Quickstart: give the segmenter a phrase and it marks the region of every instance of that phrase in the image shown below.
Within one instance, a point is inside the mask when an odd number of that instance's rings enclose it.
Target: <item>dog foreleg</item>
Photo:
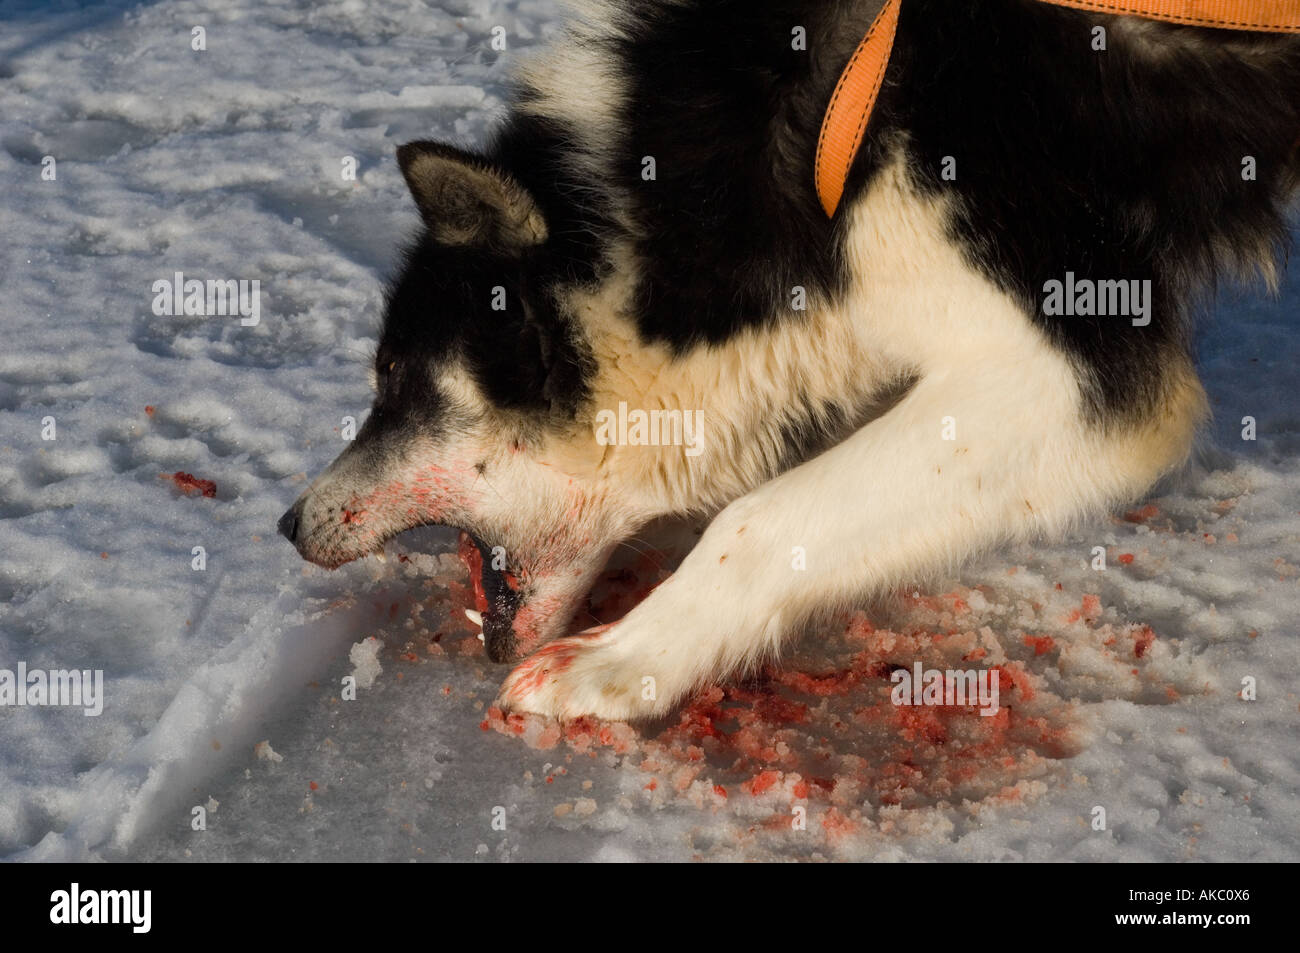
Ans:
[[[1030,354],[1013,346],[982,353],[924,375],[900,403],[835,448],[757,488],[724,508],[676,572],[621,621],[601,631],[555,641],[521,664],[504,684],[499,701],[506,708],[563,717],[639,718],[664,714],[696,688],[776,656],[783,639],[815,614],[954,565],[970,553],[1009,538],[1061,531],[1066,524],[1140,494],[1185,456],[1204,401],[1200,386],[1186,367],[1167,372],[1166,397],[1143,424],[1106,432],[1082,419],[1073,373],[1064,358],[1029,334]]]

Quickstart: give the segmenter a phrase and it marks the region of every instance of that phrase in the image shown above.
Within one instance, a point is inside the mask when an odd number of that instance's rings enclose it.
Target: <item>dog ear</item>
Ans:
[[[453,147],[426,141],[417,141],[400,146],[396,152],[399,166],[433,239],[445,246],[484,247],[514,253],[545,241],[547,234],[546,222],[531,195],[511,177],[482,159]]]

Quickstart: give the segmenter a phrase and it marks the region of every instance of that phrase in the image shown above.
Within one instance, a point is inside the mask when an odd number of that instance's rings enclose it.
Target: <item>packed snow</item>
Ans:
[[[864,606],[805,638],[781,666],[743,683],[716,687],[660,725],[554,725],[491,708],[504,669],[489,663],[463,610],[465,577],[448,530],[419,529],[394,541],[386,564],[369,558],[331,573],[305,564],[275,532],[275,519],[343,445],[344,418],[362,419],[384,275],[417,220],[392,156],[396,145],[418,137],[480,143],[500,114],[511,61],[557,29],[553,2],[43,2],[0,0],[0,459],[0,668],[104,670],[104,708],[0,708],[0,856],[23,860],[650,860],[655,859],[1300,860],[1300,672],[1299,275],[1294,268],[1276,299],[1256,290],[1223,293],[1208,315],[1200,359],[1217,418],[1191,468],[1132,507],[1057,544],[1007,548],[965,568],[947,582]],[[919,659],[931,668],[996,667],[1004,674],[1000,714],[892,706],[890,673]],[[260,281],[260,320],[155,315],[153,284],[175,275]],[[607,606],[660,570],[647,541],[627,572],[607,579]]]

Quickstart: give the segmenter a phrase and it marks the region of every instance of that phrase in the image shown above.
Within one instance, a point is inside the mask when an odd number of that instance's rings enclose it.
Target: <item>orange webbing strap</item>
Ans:
[[[1041,0],[1054,5],[1116,15],[1131,15],[1186,25],[1215,28],[1267,32],[1300,32],[1300,0],[1132,0]]]
[[[840,202],[852,163],[858,152],[887,69],[898,24],[900,0],[887,0],[839,79],[824,118],[818,142],[815,165],[815,188],[827,217],[833,216]],[[1184,25],[1265,32],[1300,33],[1300,0],[1120,0],[1039,0],[1057,6],[1116,15],[1130,15]]]
[[[815,184],[822,205],[828,217],[833,216],[842,196],[850,168],[858,152],[890,59],[898,21],[900,0],[887,0],[841,75],[826,111],[818,141],[815,165]]]

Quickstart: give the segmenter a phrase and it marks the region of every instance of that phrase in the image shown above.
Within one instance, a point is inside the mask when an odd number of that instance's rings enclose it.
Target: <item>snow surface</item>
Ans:
[[[450,535],[418,530],[389,547],[409,560],[367,561],[330,573],[305,565],[274,532],[275,519],[341,447],[341,418],[366,413],[365,363],[379,315],[382,276],[416,219],[392,158],[395,145],[420,136],[480,142],[502,107],[502,81],[512,57],[556,28],[551,2],[47,2],[0,2],[0,659],[0,668],[103,668],[108,700],[98,719],[67,709],[0,708],[0,855],[18,859],[463,860],[764,858],[1178,860],[1300,860],[1296,727],[1300,705],[1300,405],[1297,398],[1299,274],[1275,298],[1221,295],[1201,349],[1217,422],[1195,464],[1130,517],[1088,527],[1063,543],[1005,550],[965,569],[945,587],[898,598],[805,643],[770,680],[728,694],[730,734],[711,736],[709,715],[689,725],[559,732],[488,715],[503,670],[486,662],[467,622],[449,615]],[[881,700],[889,683],[799,679],[889,659],[899,649],[947,666],[974,651],[1021,674],[1015,722],[998,730],[958,718],[902,724]],[[175,273],[262,281],[262,322],[154,316],[151,283]],[[181,470],[216,482],[216,498],[187,495],[161,476]],[[493,25],[505,26],[511,50],[494,54],[486,43]],[[1258,679],[1258,701],[1237,698],[1243,676]],[[1107,571],[1090,569],[1091,547],[1108,547]],[[1259,440],[1240,439],[1244,415],[1258,418]],[[206,27],[207,52],[190,50],[192,26]],[[57,181],[41,181],[42,156],[57,157]],[[344,701],[342,678],[375,680]],[[355,183],[339,176],[343,156],[359,160]],[[191,830],[192,808],[207,808],[207,830]],[[792,830],[792,806],[806,807],[807,830]],[[190,568],[195,545],[207,548],[207,570]],[[41,440],[43,417],[56,418],[57,440]],[[1096,806],[1106,810],[1107,830],[1090,826]]]

